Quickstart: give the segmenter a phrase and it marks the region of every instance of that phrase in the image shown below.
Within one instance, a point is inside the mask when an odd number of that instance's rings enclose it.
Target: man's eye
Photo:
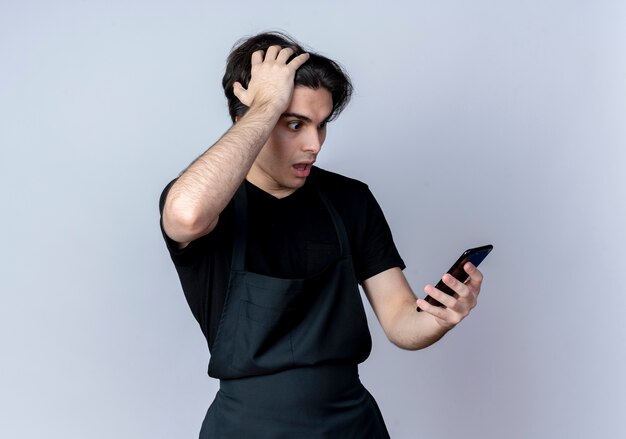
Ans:
[[[302,123],[298,121],[293,121],[288,123],[288,126],[290,129],[297,130],[302,127]]]
[[[325,129],[327,125],[327,122],[321,122],[323,123],[319,124],[319,129]]]

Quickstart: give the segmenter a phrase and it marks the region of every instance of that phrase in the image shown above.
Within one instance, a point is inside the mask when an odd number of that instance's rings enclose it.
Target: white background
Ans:
[[[266,29],[281,29],[347,67],[357,91],[347,111],[332,125],[318,165],[366,181],[383,207],[408,268],[404,271],[419,295],[424,284],[436,281],[463,249],[492,242],[496,248],[482,266],[486,279],[478,309],[438,344],[421,352],[403,352],[387,342],[373,318],[374,351],[361,370],[362,380],[378,400],[393,438],[624,438],[626,347],[624,270],[626,162],[626,3],[619,1],[319,1],[315,2],[241,1],[3,1],[0,5],[0,172],[2,248],[0,255],[0,438],[194,438],[219,383],[205,375],[209,352],[198,326],[189,311],[159,232],[157,201],[163,186],[228,128],[229,121],[220,85],[226,56],[237,39]]]

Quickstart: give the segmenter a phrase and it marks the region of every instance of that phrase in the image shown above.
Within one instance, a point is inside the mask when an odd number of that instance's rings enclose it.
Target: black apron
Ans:
[[[308,177],[327,208],[338,236],[340,255],[320,272],[303,279],[282,279],[245,271],[247,231],[247,207],[245,183],[241,185],[235,196],[235,234],[229,286],[209,365],[209,375],[220,379],[220,388],[206,415],[200,434],[201,439],[213,438],[228,439],[299,438],[376,439],[389,437],[380,412],[374,400],[359,381],[357,364],[365,360],[371,351],[371,339],[353,267],[347,233],[338,213],[311,177]]]

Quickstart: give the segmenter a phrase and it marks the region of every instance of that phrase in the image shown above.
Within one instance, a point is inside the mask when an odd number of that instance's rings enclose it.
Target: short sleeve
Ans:
[[[358,222],[358,234],[355,245],[355,270],[357,278],[360,283],[367,279],[388,269],[398,267],[402,270],[406,267],[398,251],[393,239],[392,233],[380,206],[370,190],[366,186],[363,196],[363,210],[364,214]]]

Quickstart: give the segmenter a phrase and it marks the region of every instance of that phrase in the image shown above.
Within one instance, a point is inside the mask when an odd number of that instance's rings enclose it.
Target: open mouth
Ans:
[[[292,165],[295,170],[298,177],[308,177],[309,174],[312,167],[312,163],[299,163]]]

